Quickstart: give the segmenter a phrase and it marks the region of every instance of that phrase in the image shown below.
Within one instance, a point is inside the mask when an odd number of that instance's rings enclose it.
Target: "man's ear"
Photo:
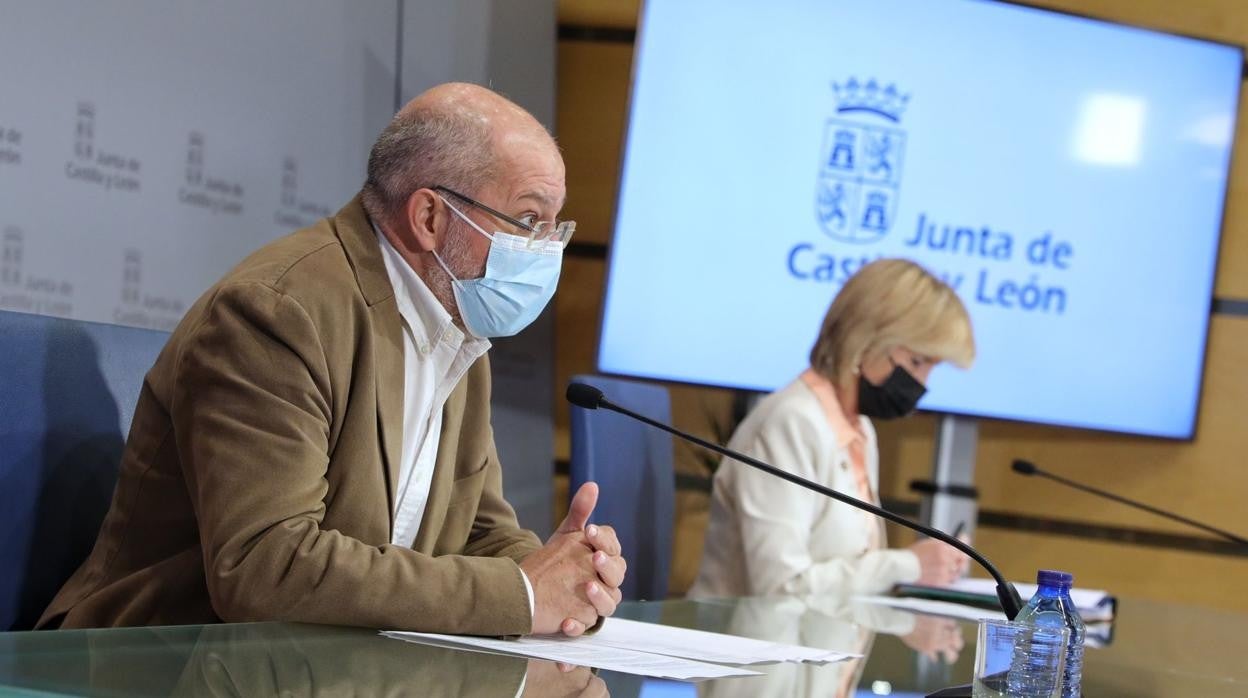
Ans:
[[[445,230],[445,223],[442,219],[446,214],[446,207],[440,206],[441,200],[433,190],[425,188],[417,190],[410,195],[405,211],[407,224],[412,233],[412,252],[429,252],[438,249],[440,231]]]

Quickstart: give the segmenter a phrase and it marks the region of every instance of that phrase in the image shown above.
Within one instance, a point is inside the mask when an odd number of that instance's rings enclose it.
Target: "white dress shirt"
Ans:
[[[488,340],[472,337],[454,325],[451,316],[436,297],[384,235],[374,225],[403,325],[404,367],[403,433],[391,544],[410,548],[414,543],[425,513],[440,437],[444,406],[448,396],[474,362],[487,352],[491,345]],[[531,583],[521,571],[528,594],[530,613],[534,612],[534,597]]]

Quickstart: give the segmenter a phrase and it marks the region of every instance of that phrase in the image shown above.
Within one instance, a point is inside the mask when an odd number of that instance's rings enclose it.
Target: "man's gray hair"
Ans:
[[[367,167],[367,177],[362,194],[364,208],[376,223],[391,223],[400,219],[409,198],[417,190],[440,185],[473,197],[494,175],[496,159],[489,126],[478,117],[453,109],[438,109],[425,107],[410,110],[395,117],[378,138],[371,150]]]

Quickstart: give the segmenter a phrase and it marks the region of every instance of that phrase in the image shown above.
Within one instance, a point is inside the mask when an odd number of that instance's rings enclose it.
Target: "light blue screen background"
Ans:
[[[1016,6],[969,0],[792,0],[762,4],[747,0],[653,0],[646,4],[638,42],[630,120],[600,344],[599,369],[609,373],[760,390],[776,390],[801,372],[825,311],[850,268],[881,255],[911,258],[956,285],[972,317],[979,356],[970,372],[943,365],[933,373],[921,407],[931,410],[1180,438],[1190,437],[1195,418],[1242,62],[1239,49]],[[891,228],[874,242],[844,242],[826,233],[815,211],[828,120],[904,131],[904,150],[894,158],[898,181]],[[921,218],[937,227],[986,228],[1013,241],[1008,260],[911,245]],[[854,79],[894,85],[909,98],[896,124],[869,113],[841,112],[832,85]],[[1052,290],[1047,308],[1003,307],[995,292],[1003,282]],[[1072,247],[1066,269],[1028,261],[1028,244],[1045,234]],[[838,269],[830,280],[815,280],[815,267],[830,258]]]

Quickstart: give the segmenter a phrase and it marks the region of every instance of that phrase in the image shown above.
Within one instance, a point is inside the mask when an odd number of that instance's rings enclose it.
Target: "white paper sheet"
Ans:
[[[383,631],[382,636],[413,642],[431,640],[440,643],[449,643],[471,649],[518,655],[637,675],[683,680],[688,680],[761,675],[756,671],[708,663],[586,642],[581,638],[529,637],[510,640],[454,635],[392,631]]]
[[[1112,620],[1115,611],[1113,598],[1107,591],[1081,588],[1071,588],[1070,593],[1071,598],[1084,621],[1101,621]],[[957,581],[947,587],[953,590],[996,597],[996,584],[994,580],[978,578],[965,578]],[[1013,582],[1024,601],[1032,597],[1038,588],[1036,584],[1020,582]]]
[[[990,619],[1006,620],[1005,614],[999,610],[992,610],[950,602],[909,597],[901,597],[870,595],[854,596],[856,601],[887,606],[920,613],[972,620]]]
[[[975,621],[983,619],[1005,620],[1007,616],[1001,611],[987,609],[949,602],[908,597],[874,596],[863,595],[854,597],[857,601],[882,605],[930,615],[938,615]],[[1111,643],[1113,627],[1111,622],[1086,622],[1085,646],[1098,648],[1106,646]]]
[[[823,663],[839,661],[860,656],[836,651],[759,640],[732,635],[680,628],[611,617],[596,634],[584,637],[579,641],[592,645],[634,650],[715,663],[743,665],[776,662],[808,662]]]

